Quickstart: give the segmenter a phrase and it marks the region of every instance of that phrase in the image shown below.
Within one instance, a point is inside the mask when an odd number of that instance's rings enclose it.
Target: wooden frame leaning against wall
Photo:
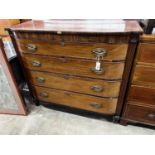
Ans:
[[[2,103],[3,98],[7,94],[1,94],[0,97],[0,105],[3,104],[4,105],[0,106],[0,111],[1,114],[12,114],[21,115],[25,115],[27,114],[27,110],[25,105],[23,96],[22,96],[15,79],[9,63],[5,54],[3,42],[1,38],[0,39],[0,63],[1,71],[4,77],[1,79],[2,78],[2,74],[1,76],[0,74],[1,78],[0,78],[2,86],[6,85],[6,87],[2,87],[2,89],[0,89],[1,92],[0,93],[2,93],[3,89],[8,89],[8,93],[10,93],[10,97],[8,94],[8,98],[9,96],[10,98],[7,103],[5,102],[4,102]],[[5,83],[4,84],[4,80],[3,82],[4,78],[5,79]],[[11,106],[9,106],[10,103],[11,104],[13,105]],[[6,106],[7,104],[8,104],[8,106]],[[13,103],[10,102],[15,102]]]

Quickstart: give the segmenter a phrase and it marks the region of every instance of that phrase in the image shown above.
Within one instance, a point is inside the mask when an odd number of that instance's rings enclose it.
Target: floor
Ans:
[[[25,134],[34,135],[46,135],[50,134],[55,135],[87,135],[141,135],[151,135],[155,134],[155,130],[131,125],[125,126],[120,125],[109,122],[103,119],[101,120],[81,116],[60,111],[54,110],[49,109],[42,106],[30,106],[30,110],[31,110],[28,116],[3,115],[1,113],[0,118],[0,133],[1,135],[6,134],[16,135],[17,134],[21,135]]]

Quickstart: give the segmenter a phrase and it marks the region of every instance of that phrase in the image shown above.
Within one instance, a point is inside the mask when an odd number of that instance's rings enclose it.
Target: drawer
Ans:
[[[89,59],[95,59],[96,57],[96,56],[92,51],[96,50],[97,49],[105,50],[106,53],[104,57],[104,60],[110,61],[115,60],[113,61],[118,61],[125,60],[126,58],[127,51],[128,47],[128,44],[115,44],[97,43],[84,44],[76,43],[78,44],[72,43],[53,43],[37,41],[25,40],[19,40],[18,44],[19,48],[20,51],[26,53],[30,53],[43,55],[54,56],[60,56],[75,57]]]
[[[153,43],[142,43],[139,45],[139,49],[138,62],[147,63],[155,63],[155,44]]]
[[[143,122],[146,123],[151,124],[155,124],[155,109],[148,108],[146,107],[140,106],[129,104],[127,104],[127,107],[126,107],[124,115],[125,115],[125,118],[135,121]]]
[[[111,79],[109,80],[117,79],[121,79],[122,77],[123,72],[124,68],[124,63],[105,62],[100,73],[92,71],[93,68],[95,68],[96,62],[94,61],[79,59],[62,58],[50,57],[50,58],[46,56],[38,56],[30,54],[24,54],[23,56],[24,66],[32,70],[40,71],[44,71],[57,73],[70,74],[83,76],[95,78],[106,79]]]
[[[69,92],[60,90],[44,88],[42,87],[34,87],[34,91],[36,92],[37,96],[40,101],[49,102],[62,105],[68,106],[85,110],[101,113],[110,114],[114,114],[116,109],[117,101],[117,99],[106,99],[104,98],[91,96],[82,94],[74,93]]]
[[[57,35],[57,32],[45,32],[43,33],[38,31],[38,32],[31,31],[31,34],[30,32],[22,31],[16,31],[16,39],[23,40],[30,40],[37,41],[35,40],[46,42],[52,42],[59,43],[63,41],[66,43],[108,43],[112,44],[117,43],[129,43],[130,39],[130,34],[123,34],[119,35],[116,33],[117,34],[112,33],[114,34],[92,33],[77,33],[73,32],[69,33],[62,32],[60,35],[59,31]]]
[[[148,105],[154,105],[155,107],[155,89],[154,89],[147,87],[132,85],[129,91],[129,93],[128,100],[137,102],[142,103]]]
[[[135,71],[134,72],[133,81],[132,83],[134,84],[153,86],[155,87],[155,67],[151,67],[140,65],[136,65]]]
[[[109,81],[99,80],[88,78],[84,78],[68,75],[57,74],[51,73],[40,72],[34,71],[30,71],[29,74],[29,78],[32,84],[35,85],[46,87],[54,88],[59,89],[76,92],[94,95],[104,97],[118,97],[119,93],[120,86],[120,82]]]

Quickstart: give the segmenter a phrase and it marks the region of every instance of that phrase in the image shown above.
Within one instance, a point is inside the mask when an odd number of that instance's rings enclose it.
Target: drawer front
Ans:
[[[79,59],[62,58],[50,57],[52,58],[47,57],[43,57],[30,54],[25,54],[23,55],[22,55],[25,67],[26,67],[33,70],[40,71],[46,71],[50,72],[59,73],[70,74],[83,76],[95,78],[106,79],[121,79],[122,77],[123,72],[124,68],[124,63],[105,63],[103,64],[101,72],[97,73],[99,72],[94,71],[94,70],[96,63],[95,61],[91,61]]]
[[[125,111],[125,116],[128,120],[129,119],[137,121],[151,124],[155,124],[155,109],[148,108],[146,107],[140,106],[129,104],[128,103]]]
[[[30,71],[29,74],[30,80],[33,85],[36,85],[46,87],[54,88],[59,89],[76,92],[94,95],[104,97],[118,97],[119,93],[120,86],[120,82],[115,82],[100,80],[93,79],[87,78],[82,78],[73,76],[58,74],[49,73],[33,71]]]
[[[136,86],[132,85],[129,91],[129,93],[128,100],[137,102],[142,103],[148,105],[154,105],[155,107],[155,89],[144,87],[140,86]]]
[[[49,42],[55,42],[59,43],[63,41],[66,43],[111,43],[109,44],[116,43],[128,43],[130,40],[130,35],[128,34],[120,34],[122,35],[114,34],[106,34],[84,33],[77,34],[71,33],[73,34],[69,33],[58,34],[51,32],[44,33],[38,32],[34,32],[28,33],[30,32],[23,32],[20,31],[16,32],[16,38],[18,39],[31,40],[35,40]]]
[[[89,59],[95,59],[96,57],[96,55],[91,51],[93,51],[99,48],[102,50],[105,50],[106,53],[103,58],[104,60],[111,61],[113,60],[118,61],[125,60],[127,52],[128,44],[114,44],[98,43],[84,44],[76,43],[78,44],[70,43],[71,44],[62,42],[58,43],[53,43],[36,41],[24,40],[19,40],[18,45],[21,52],[37,54],[43,55],[56,56],[60,56],[75,57]]]
[[[141,43],[139,46],[139,51],[138,62],[149,63],[155,63],[155,44],[151,43],[153,44],[149,43]]]
[[[133,78],[133,82],[131,83],[136,84],[144,85],[153,86],[155,87],[155,67],[149,67],[141,65],[136,65],[136,67]]]
[[[45,88],[41,87],[34,87],[34,91],[36,92],[37,96],[40,101],[49,102],[57,104],[64,105],[68,106],[85,110],[101,113],[110,114],[114,114],[116,109],[117,101],[117,99],[106,99],[98,97],[91,96],[82,94],[74,93],[69,92],[60,90],[50,89]]]

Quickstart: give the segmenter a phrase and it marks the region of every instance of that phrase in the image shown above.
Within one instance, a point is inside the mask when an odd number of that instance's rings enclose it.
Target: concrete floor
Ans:
[[[129,126],[124,126],[117,124],[112,123],[105,120],[101,120],[90,118],[85,117],[68,113],[49,109],[42,106],[37,107],[35,106],[30,106],[30,113],[28,116],[2,115],[0,115],[0,133],[1,135],[6,134],[16,135],[17,134],[21,135],[22,134],[28,134],[32,135],[41,134],[45,135],[49,134],[56,135],[71,135],[75,134],[75,135],[79,134],[84,135],[111,135],[115,134],[124,135],[124,134],[131,135],[131,134],[136,135],[150,135],[155,134],[155,130],[151,129],[134,126],[128,125]]]

